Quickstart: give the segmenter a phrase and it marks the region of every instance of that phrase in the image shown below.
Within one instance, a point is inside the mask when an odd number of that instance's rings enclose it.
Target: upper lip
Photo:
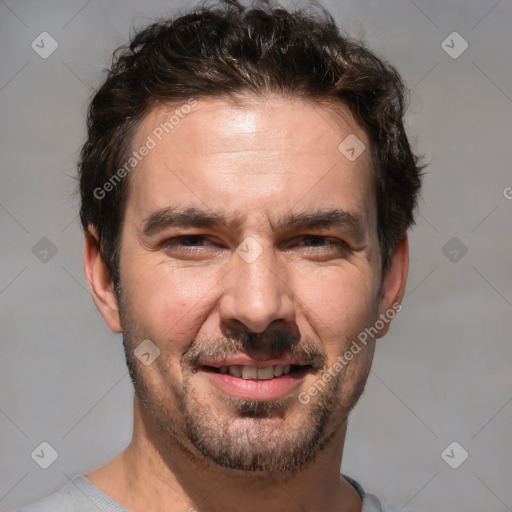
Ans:
[[[273,359],[261,360],[254,359],[245,354],[241,354],[219,359],[213,359],[205,361],[203,365],[204,366],[219,368],[223,366],[230,366],[234,365],[247,366],[253,366],[259,368],[278,365],[278,366],[293,365],[308,365],[305,361],[290,357],[285,357]]]

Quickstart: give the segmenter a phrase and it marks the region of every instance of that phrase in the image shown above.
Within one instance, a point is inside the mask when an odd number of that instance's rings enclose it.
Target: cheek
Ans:
[[[307,322],[320,338],[327,357],[327,370],[333,378],[342,380],[340,404],[348,408],[357,398],[367,377],[373,355],[374,342],[370,339],[363,343],[358,340],[358,336],[374,323],[378,314],[377,285],[372,272],[364,272],[359,268],[353,268],[342,273],[339,268],[328,273],[323,268],[322,275],[309,272],[309,277],[302,282],[302,291],[297,293],[305,304],[304,313]]]
[[[338,267],[318,269],[303,274],[295,280],[295,288],[297,297],[304,305],[304,313],[324,341],[331,340],[340,352],[345,345],[340,341],[356,335],[370,323],[378,312],[378,301],[377,297],[378,287],[374,274],[370,267],[366,269],[346,264],[344,270]],[[331,347],[326,346],[326,350]]]
[[[218,278],[215,272],[197,268],[177,268],[168,262],[146,260],[132,258],[132,263],[124,268],[125,272],[122,276],[123,293],[129,298],[131,312],[138,330],[142,336],[156,340],[164,346],[167,342],[182,344],[188,343],[191,338],[200,327],[203,316],[211,305],[211,298]]]

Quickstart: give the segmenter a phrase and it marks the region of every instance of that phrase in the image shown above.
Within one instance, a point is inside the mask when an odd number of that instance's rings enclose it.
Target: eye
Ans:
[[[202,235],[181,235],[167,240],[166,245],[177,245],[189,247],[194,246],[201,245],[205,241],[205,237]]]
[[[165,241],[162,246],[164,251],[169,254],[175,255],[186,254],[186,255],[203,254],[206,252],[210,252],[217,246],[209,239],[203,235],[197,235],[182,235],[171,238]]]
[[[312,235],[308,234],[297,237],[292,241],[288,247],[288,249],[295,251],[299,251],[308,257],[315,258],[327,258],[331,259],[345,256],[349,250],[349,246],[347,243],[340,239],[333,237],[321,235]]]
[[[347,248],[347,244],[343,241],[336,238],[320,235],[304,235],[298,238],[304,242],[304,246],[308,247],[319,248],[325,247],[332,248],[338,248],[342,247]]]

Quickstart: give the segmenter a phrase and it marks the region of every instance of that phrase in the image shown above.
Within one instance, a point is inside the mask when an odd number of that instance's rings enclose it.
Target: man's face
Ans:
[[[131,147],[136,151],[151,136],[157,143],[132,174],[123,227],[120,263],[121,319],[129,363],[144,412],[162,436],[172,436],[188,453],[223,466],[245,470],[293,470],[313,458],[321,445],[339,429],[364,388],[373,353],[373,340],[338,372],[331,370],[359,333],[378,319],[381,277],[377,233],[376,203],[370,160],[370,141],[348,112],[340,106],[338,112],[296,100],[275,98],[242,106],[220,100],[199,100],[197,106],[159,142],[153,131],[173,113],[158,106],[143,119]],[[337,148],[348,135],[356,135],[367,149],[353,162]],[[161,351],[156,360],[146,367],[133,352],[147,338]],[[330,368],[333,376],[307,404],[297,398],[317,382]]]

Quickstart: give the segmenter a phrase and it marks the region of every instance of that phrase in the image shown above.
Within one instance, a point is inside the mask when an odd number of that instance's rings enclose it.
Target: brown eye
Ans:
[[[181,257],[179,256],[190,257],[196,256],[198,257],[207,255],[213,251],[217,246],[210,239],[203,235],[193,235],[182,235],[171,238],[165,241],[162,245],[164,252],[171,256]]]
[[[349,245],[341,239],[334,237],[323,235],[312,235],[308,234],[299,236],[291,240],[287,247],[289,251],[291,251],[307,259],[318,261],[327,261],[334,260],[346,257],[349,250]]]
[[[166,245],[182,246],[187,247],[191,247],[201,245],[203,241],[204,243],[205,237],[201,235],[183,235],[181,236],[175,237],[167,241]]]
[[[346,248],[347,244],[341,240],[331,237],[319,235],[304,235],[299,238],[304,242],[304,246],[308,247],[319,248],[326,247],[330,249],[337,248]]]

